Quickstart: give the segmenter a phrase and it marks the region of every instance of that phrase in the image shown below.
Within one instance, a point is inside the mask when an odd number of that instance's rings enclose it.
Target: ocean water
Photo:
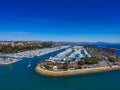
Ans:
[[[0,66],[0,90],[120,90],[120,84],[119,86],[120,80],[120,71],[115,71],[99,73],[83,75],[74,76],[64,77],[57,78],[53,77],[48,77],[37,74],[34,69],[38,62],[39,63],[41,59],[41,57],[35,57],[33,58],[27,59],[23,59],[23,60],[12,65],[6,66]],[[63,50],[56,52],[55,52],[45,56],[47,58],[49,58],[51,55],[54,56],[58,53],[62,51]],[[28,68],[27,66],[29,63],[30,61],[31,63],[31,67]],[[117,54],[119,55],[120,53],[118,50]],[[120,45],[118,45],[117,48],[120,48]],[[112,47],[117,47],[114,45],[112,45]]]

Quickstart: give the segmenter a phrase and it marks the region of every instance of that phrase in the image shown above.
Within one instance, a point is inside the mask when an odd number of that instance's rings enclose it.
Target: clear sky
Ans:
[[[50,40],[55,41],[79,41],[84,42],[82,41],[97,42],[101,41],[110,42],[120,42],[120,1],[118,0],[0,0],[0,40],[41,40],[46,41]]]

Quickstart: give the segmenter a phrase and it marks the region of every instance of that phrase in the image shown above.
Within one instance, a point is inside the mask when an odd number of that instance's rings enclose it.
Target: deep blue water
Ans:
[[[120,90],[120,84],[119,86],[120,80],[120,71],[115,71],[99,73],[94,74],[82,75],[66,77],[62,77],[58,78],[48,77],[42,76],[38,74],[34,71],[36,65],[40,62],[41,58],[42,57],[34,57],[36,58],[27,59],[23,59],[23,60],[12,65],[6,66],[0,66],[0,90]],[[51,55],[54,56],[60,51],[44,56],[47,58],[49,58]],[[33,65],[29,68],[27,66],[30,60],[31,64]]]

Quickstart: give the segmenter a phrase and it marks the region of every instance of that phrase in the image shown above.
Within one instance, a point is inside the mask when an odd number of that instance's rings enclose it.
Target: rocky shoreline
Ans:
[[[109,71],[116,70],[120,70],[120,66],[104,67],[95,68],[81,69],[72,70],[62,71],[51,71],[42,69],[38,64],[35,69],[35,71],[39,74],[46,76],[57,77],[62,77],[67,76],[80,75],[87,74],[96,73]]]

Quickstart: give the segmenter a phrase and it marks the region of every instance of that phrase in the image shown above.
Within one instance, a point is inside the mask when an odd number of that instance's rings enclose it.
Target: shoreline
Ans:
[[[0,54],[0,57],[3,57],[1,56],[5,57],[9,57],[22,58],[32,58],[36,56],[40,56],[53,52],[64,49],[68,48],[70,46],[65,45],[67,46],[62,46],[58,47],[60,46],[53,47],[49,48],[51,47],[47,48],[37,49],[32,50],[28,50],[16,53],[10,53],[12,54],[5,53],[7,54],[3,53],[5,54]]]
[[[38,64],[35,69],[35,71],[39,74],[46,76],[55,77],[59,77],[70,76],[81,75],[95,73],[104,72],[116,70],[120,70],[120,66],[104,67],[95,68],[81,69],[72,70],[62,71],[51,71],[42,69],[39,65],[40,64]]]
[[[18,61],[14,61],[6,63],[0,63],[0,66],[3,66],[13,64],[18,62],[19,60]]]

